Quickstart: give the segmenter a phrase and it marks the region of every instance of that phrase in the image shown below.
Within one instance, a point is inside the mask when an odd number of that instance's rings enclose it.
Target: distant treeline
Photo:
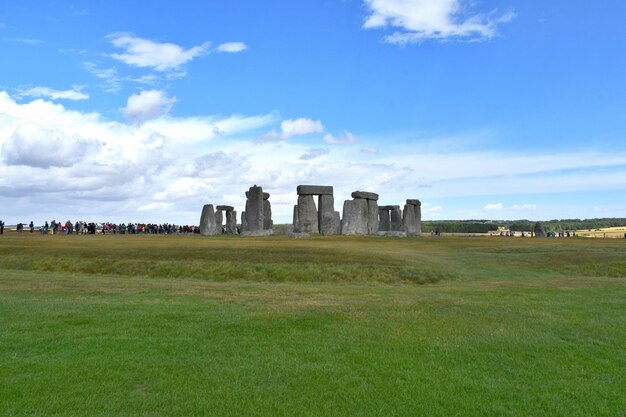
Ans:
[[[447,220],[443,221],[422,221],[422,231],[425,233],[436,231],[447,233],[485,233],[496,230],[500,227],[514,231],[532,231],[536,221],[524,220],[514,220],[510,221],[504,220]],[[612,227],[626,226],[626,218],[597,218],[595,219],[570,219],[541,221],[547,231],[556,231],[590,230]]]

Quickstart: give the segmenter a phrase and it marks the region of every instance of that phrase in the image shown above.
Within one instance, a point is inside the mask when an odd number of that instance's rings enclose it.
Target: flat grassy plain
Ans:
[[[369,237],[317,237],[308,239],[175,236],[46,236],[25,234],[0,236],[0,416],[626,416],[626,239],[541,239],[430,237],[400,239]]]

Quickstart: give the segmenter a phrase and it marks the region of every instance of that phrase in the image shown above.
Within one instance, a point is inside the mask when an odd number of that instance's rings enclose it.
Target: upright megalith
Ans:
[[[217,209],[215,212],[216,234],[221,234],[223,229],[223,213],[221,210]]]
[[[402,211],[399,205],[394,205],[390,211],[391,223],[390,231],[403,231],[403,226]]]
[[[237,215],[236,211],[234,209],[230,210],[226,210],[226,227],[228,232],[232,234],[236,234],[237,232]]]
[[[355,199],[344,201],[343,210],[343,217],[341,223],[341,233],[345,235],[364,235],[368,233],[368,205],[366,199]]]
[[[379,206],[379,226],[378,230],[379,232],[390,231],[391,229],[391,224],[390,213],[392,206]]]
[[[334,196],[324,194],[319,196],[318,205],[318,217],[319,233],[323,235],[334,235],[340,233],[339,227],[340,229],[339,213],[334,210]]]
[[[372,234],[377,234],[379,227],[379,213],[377,201],[379,197],[377,193],[358,191],[351,193],[353,200],[344,201],[344,208],[341,232],[343,234],[357,234],[361,235]]]
[[[269,202],[270,194],[268,193],[263,193],[263,214],[264,218],[263,227],[264,230],[272,230],[273,228],[272,212],[271,205],[270,200]]]
[[[534,226],[534,231],[533,229],[534,235],[534,237],[546,237],[547,235],[544,226],[541,222],[537,222]]]
[[[203,209],[201,215],[199,227],[201,235],[206,236],[216,235],[216,222],[214,208],[212,204],[203,205]]]
[[[298,223],[296,231],[300,233],[311,233],[315,234],[319,233],[319,225],[317,209],[315,204],[313,195],[298,195],[297,213]],[[294,225],[294,231],[296,228]]]
[[[262,187],[254,185],[245,193],[247,198],[245,212],[242,212],[242,221],[243,235],[249,235],[259,236],[272,234],[272,229],[273,225],[271,213],[271,204],[269,203],[270,193],[264,193]]]
[[[403,216],[403,223],[404,231],[408,235],[421,235],[421,202],[416,199],[407,199],[404,207]]]
[[[298,203],[294,208],[293,225],[293,229],[295,233],[332,235],[340,233],[340,218],[339,213],[334,210],[333,186],[307,185],[300,185],[297,187]],[[318,203],[316,208],[314,197],[318,195]]]
[[[264,216],[263,211],[264,205],[263,203],[264,199],[262,187],[253,185],[246,194],[247,199],[246,202],[245,210],[247,229],[244,231],[249,231],[254,232],[263,230],[264,222]]]

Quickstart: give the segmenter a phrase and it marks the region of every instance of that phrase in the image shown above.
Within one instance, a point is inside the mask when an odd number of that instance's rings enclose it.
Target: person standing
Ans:
[[[1,220],[0,221],[0,235],[2,235],[4,231],[4,227],[5,223]]]
[[[31,220],[29,224],[30,233],[33,233],[34,231],[34,222]]]

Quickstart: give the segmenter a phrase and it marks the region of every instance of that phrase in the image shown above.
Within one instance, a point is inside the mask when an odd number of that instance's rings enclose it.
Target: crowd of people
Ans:
[[[38,232],[42,234],[67,235],[106,234],[184,234],[199,233],[199,227],[191,225],[180,225],[165,223],[160,224],[146,223],[123,223],[119,224],[110,222],[100,223],[80,221],[73,222],[69,220],[65,222],[53,220],[50,222],[46,221],[43,225],[36,227],[32,220],[28,225],[28,229],[30,233]],[[17,233],[23,233],[25,229],[25,223],[18,223],[16,226]],[[0,220],[0,234],[4,234],[4,222]]]

